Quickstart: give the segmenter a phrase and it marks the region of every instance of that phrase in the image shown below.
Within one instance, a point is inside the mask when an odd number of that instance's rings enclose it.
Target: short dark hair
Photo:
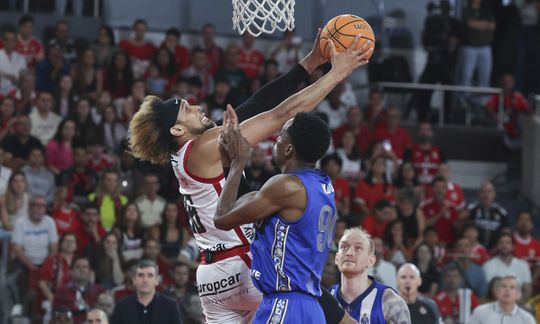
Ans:
[[[137,27],[136,26],[140,24],[144,24],[146,28],[147,26],[148,28],[148,24],[146,20],[142,19],[136,19],[133,24],[132,27],[133,28]]]
[[[318,160],[325,154],[329,147],[331,138],[330,131],[327,124],[320,118],[313,114],[302,112],[295,116],[291,125],[287,129],[287,133],[299,159],[304,162],[314,163]]]
[[[180,267],[184,267],[188,268],[189,271],[189,266],[184,262],[180,261],[176,261],[173,265],[171,269],[171,272],[177,271],[175,270]]]
[[[343,163],[342,159],[335,153],[331,154],[329,154],[324,156],[320,161],[321,170],[322,169],[324,170],[331,161],[335,161],[339,166],[341,168]]]
[[[159,266],[154,261],[146,259],[141,259],[133,268],[133,274],[135,274],[136,273],[138,269],[142,269],[150,267],[153,267],[155,270],[155,274],[158,275],[159,273]]]
[[[432,181],[431,185],[433,186],[436,185],[434,184],[438,182],[442,182],[446,183],[446,180],[441,176],[436,176]]]
[[[88,262],[90,265],[90,261],[87,257],[83,256],[78,256],[74,258],[71,264],[71,267],[69,268],[73,269],[76,263],[80,260],[84,260]]]
[[[496,244],[500,244],[499,243],[503,237],[509,237],[513,245],[514,243],[514,239],[512,235],[512,234],[504,232],[502,234],[501,232],[497,238],[496,243]]]
[[[83,205],[81,210],[82,212],[86,212],[89,209],[94,209],[98,211],[99,213],[100,208],[98,204],[95,202],[88,202]]]
[[[10,33],[16,35],[16,31],[14,27],[10,25],[6,25],[2,30],[2,37],[6,37],[5,36]]]
[[[35,23],[35,19],[30,15],[26,15],[28,14],[21,16],[18,21],[18,25],[20,26],[29,22],[31,22],[33,24]]]
[[[173,27],[172,27],[168,29],[167,28],[166,35],[167,36],[171,35],[177,37],[175,38],[179,38],[181,34],[179,30],[177,28]]]
[[[379,199],[374,205],[374,210],[376,211],[380,211],[384,209],[389,207],[393,207],[393,206],[389,201],[384,199]]]

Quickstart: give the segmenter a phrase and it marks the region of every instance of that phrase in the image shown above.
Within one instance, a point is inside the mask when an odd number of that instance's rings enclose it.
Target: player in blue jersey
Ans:
[[[378,282],[372,277],[368,275],[368,268],[374,265],[376,260],[374,253],[374,243],[370,235],[360,228],[356,227],[345,231],[339,243],[335,261],[341,274],[341,281],[331,289],[331,293],[335,296],[341,305],[353,318],[362,324],[382,324],[386,323],[397,324],[411,324],[409,309],[405,301],[391,288]]]
[[[315,162],[325,154],[330,142],[330,132],[326,124],[317,116],[301,112],[284,125],[273,150],[273,156],[276,162],[281,168],[283,174],[272,177],[259,191],[246,194],[236,201],[237,192],[242,172],[249,157],[249,144],[238,132],[221,132],[220,145],[232,161],[228,177],[219,200],[214,223],[217,228],[227,229],[246,223],[257,223],[256,235],[251,247],[253,257],[251,274],[254,284],[263,294],[263,300],[256,313],[253,323],[326,323],[323,311],[316,298],[321,295],[320,280],[329,249],[332,243],[336,219],[336,209],[334,201],[334,190],[329,177],[315,168]],[[227,116],[233,110],[227,110]]]

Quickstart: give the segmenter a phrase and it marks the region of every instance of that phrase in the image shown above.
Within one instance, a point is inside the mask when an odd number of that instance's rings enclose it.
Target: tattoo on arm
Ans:
[[[387,323],[392,324],[411,324],[411,321],[409,309],[405,301],[391,289],[386,289],[383,296],[383,311],[384,317]]]

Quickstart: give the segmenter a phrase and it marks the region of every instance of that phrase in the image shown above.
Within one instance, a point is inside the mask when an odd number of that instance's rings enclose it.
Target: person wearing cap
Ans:
[[[397,282],[400,296],[405,300],[409,308],[412,323],[419,324],[442,324],[443,322],[436,303],[431,299],[418,293],[418,289],[421,285],[422,281],[421,274],[418,268],[413,263],[405,263],[399,268],[397,276]]]
[[[495,288],[497,301],[490,303],[481,305],[476,308],[467,324],[507,324],[531,324],[535,323],[533,316],[522,308],[516,304],[521,297],[520,283],[515,275],[507,275],[502,278]]]

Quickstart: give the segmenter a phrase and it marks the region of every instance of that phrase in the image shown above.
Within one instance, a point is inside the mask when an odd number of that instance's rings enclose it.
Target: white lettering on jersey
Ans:
[[[322,183],[324,184],[321,184],[323,191],[326,194],[330,194],[334,192],[334,189],[331,183],[326,184]]]

